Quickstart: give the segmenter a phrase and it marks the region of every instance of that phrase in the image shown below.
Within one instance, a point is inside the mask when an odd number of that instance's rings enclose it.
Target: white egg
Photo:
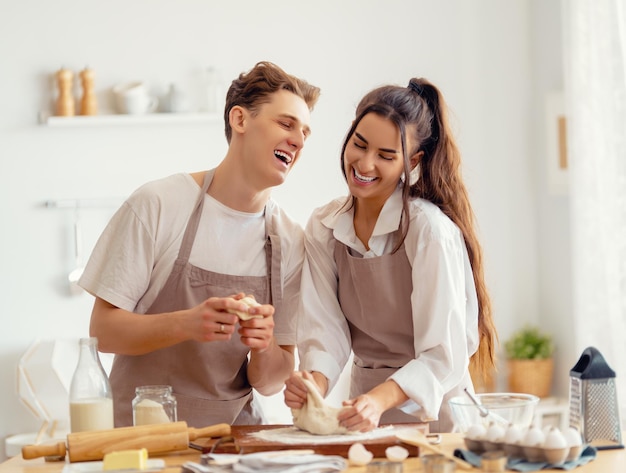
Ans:
[[[466,434],[466,437],[475,440],[481,440],[485,438],[487,431],[486,427],[482,424],[475,424],[471,425]]]
[[[522,429],[518,426],[511,424],[507,427],[504,438],[504,442],[508,444],[516,444],[520,443],[523,438],[523,433]]]
[[[385,452],[386,457],[389,461],[398,462],[404,461],[408,456],[410,452],[406,448],[399,446],[391,446],[386,449]]]
[[[568,447],[566,438],[558,427],[553,427],[547,434],[543,443],[543,447],[547,449],[559,449]]]
[[[527,431],[522,441],[523,445],[528,446],[540,446],[544,443],[545,439],[545,435],[540,428],[535,426],[531,426]]]
[[[355,443],[351,445],[348,451],[348,455],[349,463],[356,466],[362,466],[366,465],[372,461],[373,457],[373,453],[367,450],[362,443]]]
[[[582,437],[579,431],[574,427],[568,427],[563,433],[567,442],[568,446],[578,446],[582,445]]]
[[[498,424],[492,423],[487,430],[486,436],[486,440],[493,442],[501,442],[505,435],[505,431],[504,427]]]

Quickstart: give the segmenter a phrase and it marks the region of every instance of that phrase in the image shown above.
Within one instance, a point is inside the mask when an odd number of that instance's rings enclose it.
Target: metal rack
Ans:
[[[122,197],[109,197],[105,198],[63,199],[45,201],[43,205],[47,208],[72,208],[76,209],[97,208],[112,208],[117,207],[126,199]]]

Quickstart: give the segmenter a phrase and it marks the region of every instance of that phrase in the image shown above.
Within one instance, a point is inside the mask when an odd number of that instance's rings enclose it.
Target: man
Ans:
[[[132,425],[132,401],[137,385],[172,385],[178,404],[178,419],[198,427],[216,423],[243,424],[263,423],[263,416],[253,397],[252,387],[265,396],[279,392],[294,366],[295,319],[303,254],[303,230],[284,213],[270,197],[271,188],[283,183],[299,156],[310,131],[310,114],[319,96],[320,90],[269,62],[262,62],[233,81],[228,91],[224,115],[228,151],[216,169],[192,174],[178,174],[146,184],[135,191],[116,213],[98,241],[79,283],[96,298],[91,316],[90,335],[98,338],[100,351],[116,353],[110,377],[113,392],[116,427]],[[250,307],[240,299],[249,294],[262,305]],[[256,317],[241,321],[234,311]]]

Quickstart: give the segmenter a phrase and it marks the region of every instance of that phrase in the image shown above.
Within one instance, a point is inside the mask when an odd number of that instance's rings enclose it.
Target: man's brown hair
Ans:
[[[224,114],[226,140],[230,143],[232,131],[229,121],[229,115],[232,108],[238,105],[256,114],[260,105],[270,102],[272,94],[280,90],[290,91],[303,99],[311,111],[320,96],[320,89],[299,78],[289,74],[271,62],[263,61],[258,63],[248,73],[241,73],[238,78],[233,81],[227,93]]]

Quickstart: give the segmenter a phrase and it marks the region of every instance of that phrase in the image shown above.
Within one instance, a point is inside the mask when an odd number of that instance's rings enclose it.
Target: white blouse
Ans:
[[[413,289],[411,296],[415,358],[390,376],[411,400],[398,408],[423,419],[436,419],[438,414],[444,395],[460,383],[467,374],[469,358],[478,348],[478,307],[473,275],[463,237],[458,227],[435,205],[423,199],[413,199],[409,205],[410,224],[405,241],[405,249],[412,268]],[[305,231],[305,245],[306,255],[302,276],[301,299],[301,312],[298,324],[298,348],[301,362],[299,369],[322,372],[329,380],[329,390],[334,386],[351,353],[350,331],[337,298],[337,269],[334,257],[334,247],[337,240],[347,245],[353,253],[369,258],[391,253],[395,244],[393,234],[398,229],[402,208],[401,191],[399,187],[384,205],[369,242],[369,251],[356,236],[353,225],[353,209],[341,210],[346,198],[339,198],[313,211]]]

